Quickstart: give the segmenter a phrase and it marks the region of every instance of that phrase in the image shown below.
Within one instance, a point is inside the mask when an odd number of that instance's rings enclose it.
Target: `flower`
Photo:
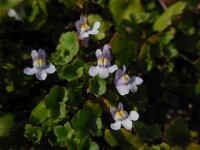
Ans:
[[[139,77],[135,76],[130,77],[128,74],[125,74],[126,68],[125,64],[124,66],[123,64],[123,71],[120,69],[116,72],[115,77],[115,81],[116,87],[118,91],[120,94],[121,95],[125,95],[129,93],[129,90],[133,92],[133,93],[137,91],[138,87],[135,85],[140,85],[143,81],[144,80]]]
[[[75,24],[76,27],[81,41],[82,40],[88,39],[90,34],[93,35],[95,35],[99,33],[98,29],[99,29],[101,24],[99,24],[101,23],[97,21],[96,23],[95,21],[93,28],[88,25],[85,17],[80,17],[80,20],[76,21]]]
[[[118,105],[118,109],[117,109],[113,107],[110,108],[110,111],[112,116],[115,121],[115,123],[111,123],[111,126],[110,124],[111,129],[115,130],[119,130],[121,128],[121,124],[125,129],[130,130],[132,129],[132,121],[135,121],[139,119],[139,114],[135,111],[131,111],[129,116],[125,110],[124,112],[123,105],[121,102]]]
[[[22,20],[25,16],[25,12],[24,9],[19,7],[17,10],[17,8],[15,9],[11,8],[7,10],[9,11],[7,12],[9,17],[13,18],[18,21]]]
[[[107,78],[109,75],[109,73],[112,73],[118,69],[117,65],[112,65],[111,67],[111,61],[112,59],[110,54],[110,50],[111,46],[109,44],[105,44],[107,45],[104,45],[103,50],[102,52],[101,49],[97,49],[96,52],[97,62],[97,66],[94,66],[90,67],[89,72],[90,75],[94,77],[94,75],[95,77],[98,73],[100,78]]]
[[[31,55],[33,62],[33,68],[27,67],[25,68],[23,72],[28,75],[31,75],[36,74],[36,78],[39,80],[45,80],[47,76],[47,73],[50,74],[54,73],[56,70],[55,66],[54,65],[50,63],[48,66],[46,63],[46,54],[44,50],[43,49],[39,49],[38,52],[36,50],[32,50]]]

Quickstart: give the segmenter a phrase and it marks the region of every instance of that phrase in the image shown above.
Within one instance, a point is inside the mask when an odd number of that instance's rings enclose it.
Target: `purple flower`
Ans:
[[[80,40],[88,40],[90,34],[93,35],[95,35],[99,33],[98,29],[99,29],[101,24],[99,24],[101,23],[97,21],[96,23],[95,21],[93,28],[88,25],[85,17],[80,17],[80,20],[76,21],[75,24],[76,27],[80,38]]]
[[[129,93],[129,90],[133,92],[133,93],[137,91],[138,87],[137,89],[137,85],[140,85],[143,81],[144,80],[139,77],[135,76],[130,77],[128,74],[125,74],[126,68],[125,64],[124,66],[123,64],[123,71],[120,69],[116,72],[115,77],[115,81],[116,87],[118,91],[120,94],[121,95],[125,95]]]
[[[94,66],[90,67],[89,72],[90,75],[94,77],[95,76],[99,74],[99,77],[102,78],[107,78],[109,75],[109,73],[112,73],[118,69],[117,65],[112,65],[111,67],[111,60],[112,60],[110,52],[110,48],[111,48],[109,44],[105,44],[107,45],[104,45],[103,50],[102,52],[101,49],[97,49],[96,52],[97,62],[97,66]]]
[[[46,63],[46,54],[44,50],[43,49],[39,49],[38,52],[36,50],[32,50],[31,55],[33,62],[33,68],[27,67],[24,69],[24,73],[28,75],[32,75],[36,74],[36,78],[39,80],[45,80],[47,76],[47,73],[50,74],[54,73],[56,70],[55,66],[54,65],[50,63],[48,66]]]
[[[119,130],[121,127],[121,125],[128,130],[131,130],[132,128],[132,121],[135,121],[139,119],[139,115],[136,111],[132,111],[131,110],[130,115],[126,113],[128,112],[124,111],[123,106],[124,105],[120,102],[118,105],[118,109],[117,109],[113,107],[110,108],[110,111],[112,116],[115,121],[115,123],[111,123],[111,126],[110,124],[111,129],[115,130]]]

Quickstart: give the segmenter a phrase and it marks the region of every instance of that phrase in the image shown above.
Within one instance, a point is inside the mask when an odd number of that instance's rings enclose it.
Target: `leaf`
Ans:
[[[59,40],[59,43],[56,48],[56,52],[52,54],[52,58],[54,63],[57,65],[63,65],[69,63],[71,60],[72,62],[73,57],[76,56],[79,50],[79,46],[77,37],[77,33],[75,32],[67,32],[62,34]]]
[[[134,123],[134,128],[137,133],[138,133],[139,137],[143,139],[145,141],[153,141],[157,139],[161,138],[162,132],[161,134],[161,130],[159,126],[160,125],[154,124],[149,126],[144,124],[143,122],[139,121]]]
[[[90,26],[93,26],[95,22],[99,21],[101,24],[100,28],[99,29],[99,33],[93,37],[95,37],[95,39],[100,40],[104,39],[106,37],[105,32],[109,29],[111,25],[108,21],[104,21],[104,20],[100,15],[96,14],[92,14],[88,16],[88,24],[89,22]]]
[[[177,2],[166,9],[164,13],[157,19],[153,26],[154,30],[157,31],[161,32],[162,31],[170,25],[172,24],[172,17],[176,15],[180,15],[183,11],[184,9],[187,5],[187,3],[183,1],[178,1],[180,2]]]
[[[101,106],[98,102],[90,100],[87,100],[84,104],[84,109],[92,111],[92,113],[99,117],[100,117],[103,111],[102,107]]]
[[[106,129],[104,133],[104,137],[106,141],[111,147],[115,147],[118,146],[122,149],[126,149],[126,150],[130,149],[132,150],[136,149],[141,146],[141,142],[138,138],[133,136],[133,134],[129,131],[126,130],[122,128],[121,129],[117,131]]]
[[[134,15],[138,20],[140,17],[140,15],[143,11],[143,7],[140,2],[140,0],[128,0],[130,1],[124,0],[110,0],[109,4],[109,8],[113,16],[115,22],[118,24],[120,23],[122,19],[130,19],[130,15]]]
[[[54,127],[54,132],[57,138],[57,142],[59,143],[61,147],[65,147],[68,146],[70,138],[71,138],[74,133],[74,131],[71,126],[69,122],[68,122],[63,126],[58,126]]]
[[[126,65],[128,69],[129,66],[131,66],[131,61],[133,62],[136,58],[136,48],[137,50],[136,44],[135,42],[126,38],[125,36],[118,33],[115,33],[111,42],[112,50],[115,60],[116,64],[119,66]]]
[[[76,60],[76,61],[72,63],[74,64],[69,64],[63,67],[62,72],[62,77],[68,81],[72,81],[77,79],[81,77],[83,74],[84,68],[84,64],[85,64],[83,60]]]
[[[30,121],[36,124],[42,123],[44,121],[50,116],[50,112],[49,111],[46,107],[45,102],[45,100],[42,101],[35,107],[31,113],[30,117]]]
[[[11,114],[1,114],[0,117],[0,137],[4,136],[8,136],[10,132],[14,129],[14,123],[15,125],[14,120],[14,116]]]
[[[25,131],[24,136],[30,140],[31,141],[35,143],[39,143],[41,140],[42,135],[42,131],[41,128],[33,126],[29,124],[26,124],[25,127]]]
[[[77,130],[81,132],[81,135],[86,135],[90,133],[88,132],[91,132],[93,136],[101,136],[102,134],[102,130],[101,132],[102,126],[101,118],[97,117],[89,111],[85,110],[80,110],[77,115],[78,116],[75,116],[72,120],[72,125],[73,125],[75,130]]]
[[[99,150],[99,148],[98,144],[92,141],[90,142],[90,146],[89,150]]]
[[[106,92],[106,84],[105,80],[104,80],[100,78],[96,77],[96,78],[89,79],[89,86],[87,90],[88,92],[93,94],[102,95]]]
[[[185,147],[189,144],[190,140],[190,133],[186,123],[180,118],[177,118],[171,122],[171,124],[166,125],[165,128],[165,136],[169,144],[174,146],[179,145],[177,146]]]
[[[50,110],[50,115],[55,119],[61,118],[65,117],[66,110],[65,109],[65,105],[67,105],[63,102],[66,102],[68,100],[67,93],[66,89],[62,87],[56,86],[55,86],[51,88],[50,92],[45,99],[46,108]]]

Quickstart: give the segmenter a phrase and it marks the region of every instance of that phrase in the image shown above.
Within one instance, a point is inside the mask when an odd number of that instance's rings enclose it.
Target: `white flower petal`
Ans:
[[[114,120],[115,115],[117,111],[117,109],[113,107],[110,107],[110,112]]]
[[[49,74],[51,74],[55,72],[56,70],[55,66],[53,64],[49,64],[48,68],[45,69],[45,73],[46,72]]]
[[[122,121],[122,126],[124,126],[124,128],[128,129],[126,130],[131,130],[132,128],[132,121],[130,119],[126,119]]]
[[[119,85],[115,87],[117,88],[117,89],[121,96],[122,94],[122,96],[125,95],[129,93],[129,90],[128,85]]]
[[[99,68],[100,67],[96,66],[97,67],[94,66],[90,67],[89,71],[89,75],[93,77],[97,75],[98,73],[99,75]]]
[[[123,105],[121,102],[119,102],[118,107],[118,111],[123,110],[124,110]]]
[[[126,70],[126,66],[124,65],[123,65],[123,70],[124,74]]]
[[[133,76],[132,78],[131,76],[132,83],[134,83],[136,85],[140,85],[143,81],[143,79],[139,77],[135,76]]]
[[[97,49],[95,53],[95,54],[97,58],[98,59],[102,54],[102,53],[101,49]]]
[[[99,31],[95,29],[93,29],[87,32],[90,34],[95,35],[99,33]]]
[[[128,86],[129,89],[134,93],[137,91],[138,87],[133,83],[129,83]]]
[[[113,66],[108,67],[109,73],[112,73],[118,69],[118,66],[117,65],[113,65]]]
[[[94,30],[98,30],[100,27],[101,23],[97,21],[97,23],[96,21],[93,27]]]
[[[123,71],[120,69],[119,68],[115,74],[115,84],[118,84],[119,79],[124,75]]]
[[[43,60],[46,61],[46,54],[44,50],[43,49],[39,49],[38,52],[38,57]]]
[[[108,77],[109,76],[109,72],[107,68],[101,68],[100,72],[99,73],[99,77],[104,79]]]
[[[47,76],[47,74],[44,70],[40,69],[41,70],[38,69],[36,73],[36,78],[39,80],[45,80]]]
[[[23,71],[24,73],[28,75],[32,75],[36,73],[37,71],[37,69],[35,68],[26,67]]]
[[[36,50],[32,50],[31,53],[31,57],[33,60],[38,59],[38,54]]]
[[[111,129],[115,130],[119,130],[121,127],[121,121],[116,121],[115,123],[111,123],[110,128],[111,126]]]
[[[87,32],[82,32],[81,31],[80,36],[81,39],[89,37],[89,33]]]
[[[135,111],[131,111],[129,117],[127,117],[131,120],[135,121],[139,119],[139,114]]]
[[[16,11],[12,8],[8,10],[8,16],[11,17],[15,17],[17,15]]]

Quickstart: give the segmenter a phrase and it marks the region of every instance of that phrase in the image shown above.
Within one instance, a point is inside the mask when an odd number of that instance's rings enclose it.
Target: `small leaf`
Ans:
[[[177,2],[166,9],[164,13],[157,19],[153,26],[154,30],[157,31],[161,32],[162,31],[170,25],[171,25],[172,21],[173,20],[171,20],[173,16],[181,14],[186,6],[187,6],[187,3],[183,1],[178,1],[180,2]]]
[[[142,145],[141,141],[137,138],[139,137],[134,137],[132,133],[122,128],[121,129],[117,131],[106,129],[104,133],[104,137],[106,141],[111,147],[115,147],[118,146],[122,149],[129,150],[127,149],[135,150]]]
[[[175,118],[177,119],[173,120],[171,124],[167,125],[166,124],[165,131],[165,136],[169,144],[174,146],[179,145],[177,146],[185,147],[189,144],[190,140],[190,133],[186,123],[180,118]]]
[[[99,117],[100,117],[103,111],[102,107],[101,106],[98,102],[90,100],[89,100],[85,102],[84,105],[84,109],[92,111],[93,113],[94,114]]]
[[[142,139],[146,141],[153,141],[153,140],[161,138],[161,130],[159,126],[160,125],[155,124],[148,126],[143,123],[144,122],[139,121],[134,123],[134,128],[135,130]]]
[[[72,124],[76,130],[80,131],[83,135],[87,135],[90,131],[93,135],[94,136],[101,136],[102,134],[102,130],[101,132],[102,126],[101,118],[97,117],[89,111],[85,110],[80,110],[77,115],[78,116],[75,116],[72,120]]]
[[[89,80],[89,85],[88,92],[93,94],[102,95],[106,92],[106,84],[105,80],[104,80],[100,78],[93,78]]]
[[[69,64],[63,67],[62,72],[62,77],[68,81],[72,81],[77,79],[81,77],[83,75],[84,67],[84,61],[82,60],[78,60],[74,62],[72,63],[74,64]]]
[[[30,140],[31,141],[35,143],[39,143],[41,140],[42,135],[42,131],[41,128],[33,126],[29,124],[26,124],[25,127],[25,131],[24,136]]]
[[[56,48],[56,52],[52,54],[52,58],[55,64],[58,65],[63,65],[70,62],[71,60],[72,62],[73,57],[77,54],[79,50],[79,46],[77,37],[77,33],[75,32],[67,32],[62,34],[59,40],[59,43]]]
[[[137,50],[136,43],[134,41],[130,40],[125,36],[118,33],[114,33],[116,34],[114,35],[111,43],[113,55],[114,55],[116,64],[119,66],[126,65],[128,68],[131,64],[131,60],[133,62],[136,58],[136,48]]]
[[[68,100],[67,93],[66,89],[62,87],[56,86],[55,86],[51,88],[50,92],[45,99],[46,108],[50,110],[50,113],[51,117],[55,118],[56,119],[65,117],[66,110],[65,109],[65,105],[67,105],[63,102],[66,102]]]
[[[0,137],[3,136],[8,136],[10,132],[14,129],[14,116],[11,114],[1,114],[0,117]]]
[[[46,107],[45,102],[44,100],[42,101],[35,107],[31,113],[30,120],[32,122],[36,124],[42,123],[44,121],[50,116],[49,111]]]
[[[130,15],[132,14],[133,15],[138,19],[140,18],[140,15],[143,11],[143,7],[141,3],[140,4],[140,0],[133,0],[129,1],[121,0],[110,0],[109,4],[109,8],[113,16],[115,22],[119,24],[120,23],[122,19],[130,19]]]

